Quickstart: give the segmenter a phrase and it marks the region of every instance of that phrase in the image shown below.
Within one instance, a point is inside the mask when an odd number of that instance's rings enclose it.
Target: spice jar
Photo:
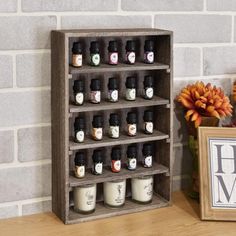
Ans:
[[[92,158],[93,160],[93,164],[92,171],[94,175],[101,175],[103,170],[103,159],[102,150],[94,150]]]
[[[151,40],[147,40],[145,41],[144,50],[144,62],[148,64],[150,64],[154,63],[154,42]]]
[[[101,90],[100,92],[101,87],[100,80],[98,79],[92,79],[91,81],[90,88],[91,92],[90,90],[90,101],[95,104],[100,103],[101,101]]]
[[[134,112],[129,112],[127,115],[127,119],[126,117],[127,123],[127,134],[130,136],[135,136],[137,133],[137,114]]]
[[[148,143],[143,145],[143,151],[142,149],[143,154],[143,158],[142,162],[144,167],[148,168],[152,167],[153,151],[152,145]]]
[[[94,140],[102,140],[103,134],[103,127],[102,116],[98,115],[96,115],[93,117],[92,126],[93,126],[92,131],[92,136]]]
[[[75,166],[74,173],[75,171],[75,176],[78,178],[83,178],[85,175],[85,156],[84,152],[77,152],[75,156],[74,162]]]
[[[119,138],[119,126],[120,124],[119,115],[115,113],[111,113],[113,114],[110,114],[109,125],[110,123],[109,130],[109,136],[112,138]]]
[[[110,41],[109,44],[108,48],[109,64],[112,65],[117,65],[118,63],[118,48],[117,41]]]
[[[129,64],[133,64],[135,63],[136,55],[135,50],[136,52],[135,46],[135,42],[131,40],[128,40],[126,44],[126,62]]]
[[[119,147],[114,147],[113,149],[112,147],[111,160],[111,168],[112,172],[116,173],[120,172],[121,168],[121,151]]]
[[[75,212],[81,213],[84,214],[89,214],[94,212],[95,211],[96,201],[96,191],[97,187],[96,184],[88,184],[90,185],[78,186],[80,187],[75,187],[73,191],[74,207]]]
[[[137,146],[135,145],[129,145],[127,149],[127,169],[130,170],[135,170],[137,166],[137,158],[136,160],[137,152]]]
[[[125,203],[126,187],[126,180],[117,180],[113,181],[105,182],[103,185],[104,204],[109,207],[114,208],[122,207]]]
[[[91,65],[94,66],[99,66],[100,62],[100,54],[99,43],[96,41],[92,41],[90,45],[90,51]]]
[[[108,87],[108,101],[113,102],[117,102],[118,100],[118,80],[115,78],[109,78]]]
[[[79,42],[75,42],[73,43],[72,54],[72,65],[75,67],[81,67],[82,65],[82,44]]]
[[[73,87],[74,95],[74,100],[76,105],[83,105],[84,101],[84,82],[81,80],[75,80],[74,83]]]
[[[127,77],[126,82],[126,100],[130,101],[134,101],[136,98],[136,78],[134,77]]]
[[[132,178],[131,181],[131,188],[132,200],[134,200],[134,201],[142,204],[146,204],[151,203],[153,195],[153,176],[140,176],[142,177]]]
[[[75,142],[81,143],[84,142],[84,138],[85,134],[84,129],[85,131],[85,121],[83,117],[76,117],[75,119],[74,126],[75,138]]]
[[[143,84],[144,86],[144,98],[147,99],[152,99],[154,94],[153,83],[153,77],[151,76],[145,76]]]
[[[153,111],[149,110],[146,110],[144,113],[143,119],[144,121],[144,132],[147,134],[152,134],[153,132]]]

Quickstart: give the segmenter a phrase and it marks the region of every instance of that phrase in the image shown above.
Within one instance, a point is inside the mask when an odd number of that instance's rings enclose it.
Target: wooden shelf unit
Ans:
[[[113,216],[168,206],[171,202],[172,154],[173,139],[172,130],[172,121],[173,99],[172,95],[173,67],[173,37],[172,32],[158,29],[109,29],[105,30],[67,30],[53,31],[51,39],[52,83],[51,101],[52,113],[52,202],[53,212],[66,224],[76,223]],[[113,146],[119,145],[122,150],[122,162],[124,166],[126,160],[125,156],[127,145],[133,143],[137,144],[138,152],[138,159],[140,163],[142,145],[147,142],[152,142],[155,148],[153,168],[144,168],[139,164],[137,170],[131,172],[123,167],[120,173],[112,173],[109,168],[110,152]],[[97,202],[95,212],[89,215],[82,215],[73,211],[73,187],[85,185],[90,183],[97,183]],[[106,180],[127,179],[127,200],[123,207],[115,210],[107,208],[103,205],[102,185]],[[142,205],[132,202],[131,198],[130,179],[145,175],[154,175],[154,195],[152,203],[146,205]],[[91,155],[95,148],[103,148],[106,157],[104,171],[101,176],[93,176],[90,169],[92,164]],[[82,179],[75,178],[73,172],[73,162],[76,151],[83,149],[86,153],[87,161],[86,177]],[[96,114],[102,114],[105,120],[103,141],[93,141],[90,136],[92,116]],[[74,118],[80,115],[86,116],[86,135],[85,142],[80,144],[73,141],[73,128]],[[119,139],[112,139],[107,136],[109,114],[115,111],[121,115],[121,135]],[[76,40],[82,42],[86,49],[83,53],[83,68],[75,68],[71,66],[71,47]],[[99,78],[102,82],[102,102],[98,104],[89,104],[89,86],[92,78]],[[124,50],[126,41],[131,39],[136,40],[138,48],[137,61],[134,65],[124,64]],[[76,79],[82,79],[85,83],[85,104],[81,106],[74,105],[72,101],[73,92],[72,87]],[[127,76],[137,76],[137,100],[132,102],[124,100],[125,82]],[[119,96],[119,102],[111,103],[106,100],[108,78],[117,77],[120,83]],[[92,40],[100,41],[101,48],[101,65],[97,67],[89,66],[89,45]],[[138,134],[134,137],[127,136],[125,132],[126,126],[125,119],[128,111],[136,111],[138,115]],[[108,65],[106,60],[108,42],[115,39],[119,43],[119,64],[115,66]],[[152,109],[155,117],[154,124],[155,132],[151,135],[144,134],[142,130],[142,117],[145,109]],[[143,60],[143,48],[145,39],[152,39],[155,43],[155,63],[146,65]],[[145,100],[142,95],[143,81],[145,75],[154,75],[154,98],[150,100]]]

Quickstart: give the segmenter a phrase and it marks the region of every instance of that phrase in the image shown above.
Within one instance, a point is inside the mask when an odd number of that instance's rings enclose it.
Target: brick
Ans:
[[[172,182],[173,187],[172,185],[173,192],[174,191],[185,190],[190,188],[192,184],[192,181],[190,177],[183,176],[185,177],[176,178],[176,179],[174,178]]]
[[[8,88],[13,86],[13,60],[11,56],[5,55],[0,55],[0,88]]]
[[[20,129],[18,132],[18,158],[20,162],[34,161],[37,160],[43,159],[47,159],[51,158],[51,134],[50,136],[51,128],[49,127],[37,127],[35,128],[28,128]]]
[[[51,201],[43,201],[34,203],[28,204],[26,204],[22,206],[22,215],[28,215],[35,214],[43,212],[50,212],[51,210]]]
[[[17,0],[9,0],[5,1],[4,0],[0,1],[0,12],[5,12],[9,13],[16,12],[17,10]]]
[[[50,60],[50,53],[39,53],[35,54],[23,54],[17,55],[16,60],[17,85],[19,87],[27,87],[42,86],[46,86],[50,85],[50,78],[51,74],[50,65],[51,61]]]
[[[176,43],[217,43],[230,42],[231,38],[231,16],[221,15],[192,15],[194,14],[188,15],[171,15],[165,14],[167,15],[155,15],[155,27],[160,28],[168,29],[174,31],[174,39]]]
[[[235,0],[207,0],[207,10],[212,11],[236,11],[236,4]]]
[[[0,163],[9,163],[13,161],[14,157],[14,132],[12,131],[0,131]]]
[[[4,190],[0,192],[0,202],[8,202],[29,199],[43,197],[50,196],[51,192],[51,165],[43,165],[41,166],[37,166],[9,168],[3,169],[0,172],[0,190]]]
[[[16,92],[0,93],[0,126],[4,127],[17,125],[34,124],[39,123],[50,122],[50,91],[30,91],[26,92]]]
[[[229,74],[235,74],[236,72],[236,62],[235,64],[236,58],[236,47],[232,47],[228,46],[230,47],[218,47],[204,48],[203,51],[204,74],[205,75],[210,75]]]
[[[140,16],[117,16],[113,15],[111,16],[91,15],[89,16],[62,16],[61,20],[61,24],[63,29],[70,28],[123,28],[128,28],[141,27],[139,28],[151,27],[151,16],[144,15]]]
[[[63,11],[61,12],[70,11],[113,11],[117,10],[118,6],[118,4],[116,0],[95,0],[97,1],[91,0],[85,0],[87,1],[79,0],[69,0],[71,1],[60,0],[54,1],[56,0],[39,0],[35,1],[27,0],[22,0],[22,11],[30,12],[45,11]]]
[[[203,0],[171,0],[167,1],[159,0],[148,0],[144,1],[138,0],[140,1],[134,0],[122,0],[121,6],[122,10],[139,11],[199,11],[203,9]]]
[[[199,76],[200,74],[200,49],[196,48],[175,48],[174,51],[174,73],[175,77],[180,77],[195,76]]]
[[[10,17],[0,17],[0,28],[1,32],[0,43],[0,50],[4,50],[8,49],[12,50],[21,49],[42,49],[50,47],[50,31],[56,28],[56,16],[12,16]]]
[[[18,216],[18,206],[16,205],[12,205],[14,206],[6,206],[0,207],[0,219],[4,219]]]

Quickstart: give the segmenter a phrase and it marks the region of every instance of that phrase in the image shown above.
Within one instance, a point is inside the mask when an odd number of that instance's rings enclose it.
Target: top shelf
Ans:
[[[164,64],[156,62],[157,63],[150,64],[146,64],[142,62],[137,62],[133,65],[122,63],[117,64],[119,65],[100,64],[102,65],[95,67],[96,66],[84,65],[80,68],[76,68],[71,66],[69,68],[69,74],[73,75],[76,74],[89,73],[93,73],[114,72],[133,71],[152,70],[168,70],[170,69],[169,65]],[[69,78],[72,78],[72,76],[69,76]]]

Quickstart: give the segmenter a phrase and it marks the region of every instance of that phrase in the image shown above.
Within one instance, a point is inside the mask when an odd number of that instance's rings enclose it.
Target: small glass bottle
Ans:
[[[108,101],[113,102],[117,102],[118,100],[119,95],[118,94],[118,80],[115,78],[109,78],[108,87]]]
[[[90,45],[90,53],[91,65],[94,66],[99,66],[100,64],[100,52],[99,43],[96,41],[92,41]]]
[[[74,126],[75,138],[75,142],[80,143],[84,142],[85,132],[84,133],[85,127],[85,121],[83,117],[76,117],[75,119]]]
[[[120,126],[119,128],[120,124],[119,115],[115,113],[111,113],[113,114],[110,114],[109,125],[110,123],[109,130],[109,136],[112,138],[119,138],[119,130]]]
[[[84,82],[81,80],[75,80],[74,83],[73,87],[74,95],[74,100],[76,105],[83,105],[84,101]]]
[[[137,132],[137,114],[134,112],[129,112],[127,115],[126,122],[127,120],[127,132],[128,136],[136,136]]]
[[[153,64],[154,62],[154,42],[151,40],[147,40],[145,41],[144,50],[144,62],[148,64]]]
[[[134,101],[136,98],[136,78],[134,77],[127,77],[126,82],[126,100],[130,101]]]
[[[100,80],[98,79],[92,79],[91,81],[90,88],[91,92],[90,90],[90,99],[91,103],[97,104],[101,102],[101,87]]]
[[[127,149],[127,169],[130,170],[135,170],[137,167],[137,146],[135,145],[129,145]]]
[[[149,110],[146,110],[144,113],[143,119],[144,121],[144,133],[147,134],[153,134],[153,111]]]
[[[102,116],[98,115],[96,115],[93,117],[92,126],[93,126],[92,131],[92,136],[94,140],[99,141],[97,140],[102,140],[103,136],[103,127]]]
[[[72,54],[72,66],[77,67],[81,67],[82,65],[82,44],[79,42],[75,42],[73,43]]]
[[[101,175],[103,171],[103,157],[102,150],[94,150],[93,155],[92,157],[93,161],[92,173],[95,175]]]
[[[129,64],[133,64],[135,63],[136,55],[135,50],[136,52],[135,46],[135,42],[131,40],[128,40],[126,44],[126,62]]]
[[[75,156],[74,162],[75,166],[74,173],[75,171],[75,176],[78,178],[83,178],[85,175],[85,156],[84,152],[77,152]]]
[[[148,143],[143,145],[143,151],[142,149],[143,155],[143,160],[142,162],[144,167],[148,168],[152,167],[153,151],[152,145]]]
[[[120,148],[116,147],[114,147],[113,149],[112,147],[111,160],[111,168],[112,172],[116,173],[120,172],[121,168],[121,152]]]
[[[109,43],[108,50],[109,64],[112,65],[117,65],[118,63],[118,48],[117,41],[110,41]]]
[[[143,84],[144,86],[144,97],[145,99],[149,99],[149,100],[153,98],[154,93],[153,84],[153,77],[151,76],[145,76]]]

